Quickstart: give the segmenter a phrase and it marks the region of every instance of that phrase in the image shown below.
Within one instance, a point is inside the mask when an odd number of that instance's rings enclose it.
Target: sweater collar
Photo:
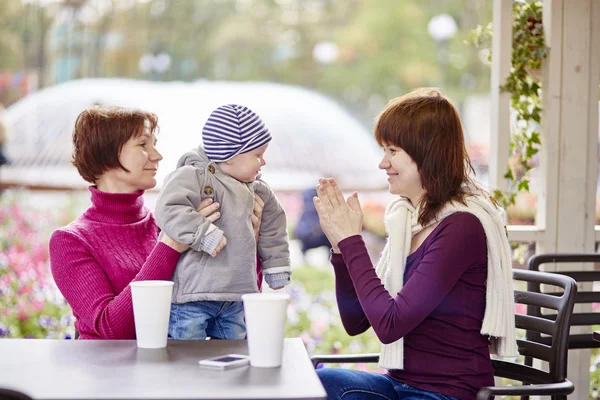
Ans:
[[[87,218],[100,222],[118,224],[125,224],[137,222],[146,217],[149,211],[144,205],[143,195],[145,191],[140,191],[133,193],[109,193],[100,191],[94,186],[90,186],[91,198],[92,205],[86,210],[84,214]]]

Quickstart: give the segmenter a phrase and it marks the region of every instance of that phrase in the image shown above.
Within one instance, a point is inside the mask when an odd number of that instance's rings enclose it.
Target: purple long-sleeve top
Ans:
[[[372,327],[381,342],[388,344],[404,337],[404,369],[387,371],[392,378],[417,388],[463,399],[474,399],[480,387],[494,384],[493,371],[488,346],[488,338],[480,334],[486,301],[487,253],[485,232],[478,218],[469,213],[456,213],[442,220],[416,251],[408,256],[404,276],[404,287],[394,297],[385,289],[372,264],[361,236],[357,235],[342,240],[339,244],[341,254],[332,254],[331,260],[336,274],[336,297],[343,325],[349,335],[357,335]]]

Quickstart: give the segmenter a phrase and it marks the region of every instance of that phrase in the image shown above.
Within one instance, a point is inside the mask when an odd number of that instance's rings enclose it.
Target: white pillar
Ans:
[[[538,242],[537,252],[593,252],[595,239],[595,208],[598,156],[598,101],[600,77],[600,17],[600,3],[596,0],[544,0],[544,14],[543,18],[547,43],[550,48],[548,57],[544,64],[543,93],[544,110],[540,172],[541,183],[538,199],[537,223],[545,232],[542,241]],[[590,350],[569,351],[568,378],[574,382],[577,391],[569,398],[585,400],[589,398],[589,380]],[[591,269],[592,265],[570,265],[568,269]],[[587,309],[589,305],[578,308]]]
[[[499,87],[505,83],[507,78],[510,74],[512,55],[512,36],[513,8],[512,1],[500,0],[494,0],[493,9],[492,63],[491,74],[491,119],[489,189],[507,190],[507,180],[503,177],[507,170],[508,162],[510,135],[510,94],[506,92],[501,93]]]

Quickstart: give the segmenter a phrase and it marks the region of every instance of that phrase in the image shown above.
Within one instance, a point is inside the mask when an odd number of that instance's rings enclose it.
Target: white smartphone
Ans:
[[[228,355],[221,356],[205,359],[199,361],[199,365],[203,367],[214,369],[221,369],[221,370],[238,367],[244,366],[249,364],[249,356],[245,355],[233,354],[226,354]]]

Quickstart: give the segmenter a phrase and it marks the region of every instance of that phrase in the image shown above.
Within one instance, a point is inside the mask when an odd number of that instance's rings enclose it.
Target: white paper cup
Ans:
[[[248,346],[251,366],[256,367],[277,367],[281,366],[287,313],[287,307],[289,303],[290,295],[283,293],[254,293],[242,295],[247,331]]]
[[[173,283],[172,281],[136,281],[130,283],[133,305],[134,317],[137,341],[137,346],[141,348],[148,348],[153,349],[166,347],[167,341]]]

